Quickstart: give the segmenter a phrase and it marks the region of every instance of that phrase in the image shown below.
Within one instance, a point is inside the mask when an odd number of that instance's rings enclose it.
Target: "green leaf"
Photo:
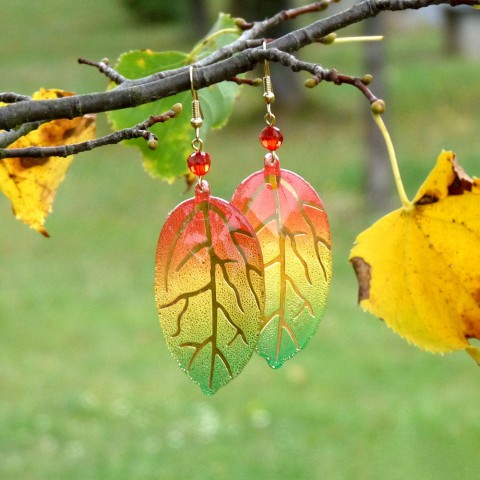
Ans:
[[[171,182],[177,178],[187,173],[186,159],[192,151],[191,142],[194,137],[194,131],[190,124],[192,95],[188,91],[144,105],[129,109],[114,111],[107,114],[112,127],[117,130],[131,127],[146,120],[149,116],[166,112],[176,103],[182,103],[184,110],[182,114],[171,121],[153,126],[150,130],[158,136],[158,147],[155,151],[149,149],[146,141],[142,139],[129,140],[126,145],[135,146],[141,150],[145,168],[151,175]],[[174,51],[164,52],[155,52],[151,50],[140,50],[123,53],[114,68],[128,79],[138,79],[155,73],[188,65],[234,40],[239,35],[228,32],[235,27],[234,21],[229,15],[221,14],[211,31],[189,54]],[[220,128],[226,124],[232,111],[235,98],[238,94],[240,87],[232,82],[224,82],[199,91],[200,101],[205,118],[200,133],[201,138],[205,140],[209,128]],[[219,33],[226,29],[227,33]]]
[[[230,16],[230,14],[219,13],[219,15],[215,23],[205,37],[195,45],[190,54],[191,62],[192,63],[199,60],[199,59],[209,55],[218,49],[231,43],[237,39],[241,32],[235,24],[235,19]]]
[[[190,149],[190,119],[188,115],[183,114],[171,121],[153,126],[150,130],[158,136],[159,144],[157,150],[150,150],[145,139],[136,139],[125,142],[125,145],[134,146],[140,149],[142,154],[145,168],[152,176],[171,181],[187,172],[185,160]],[[141,78],[163,70],[178,68],[186,64],[187,54],[180,52],[165,52],[157,53],[149,50],[125,52],[119,59],[115,67],[121,74],[131,79]],[[182,103],[185,109],[189,100],[189,93],[184,92],[171,97],[162,99],[152,103],[143,105],[133,108],[109,112],[108,118],[115,130],[131,127],[146,120],[149,116],[163,113],[171,108],[177,102]]]

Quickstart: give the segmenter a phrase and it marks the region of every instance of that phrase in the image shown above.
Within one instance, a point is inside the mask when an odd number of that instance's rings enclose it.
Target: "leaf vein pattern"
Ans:
[[[309,216],[307,214],[303,206],[308,206],[318,211],[323,212],[324,210],[313,204],[309,202],[305,202],[300,199],[296,191],[287,181],[281,183],[290,193],[292,195],[296,202],[303,219],[309,227],[312,233],[314,241],[314,247],[316,256],[319,264],[323,272],[324,277],[326,281],[328,281],[328,277],[325,266],[321,258],[320,252],[318,246],[319,243],[323,244],[328,250],[331,250],[331,246],[329,242],[322,237],[317,234],[315,227]]]
[[[192,258],[205,248],[208,253],[210,264],[210,279],[207,284],[196,290],[179,295],[173,300],[159,308],[166,308],[177,304],[181,301],[185,302],[177,318],[176,330],[170,337],[178,337],[182,331],[182,322],[191,303],[190,299],[203,293],[209,293],[211,309],[211,330],[209,336],[203,341],[186,341],[179,344],[180,348],[193,348],[194,352],[189,359],[187,370],[190,371],[199,355],[207,346],[211,344],[211,349],[209,361],[209,376],[208,380],[209,388],[212,388],[216,370],[215,359],[219,358],[224,365],[229,376],[233,379],[233,372],[228,359],[219,342],[219,321],[226,321],[234,330],[231,337],[224,347],[229,347],[239,336],[245,345],[249,345],[246,333],[218,297],[219,293],[217,282],[221,280],[230,290],[235,300],[236,307],[241,314],[245,315],[245,307],[242,301],[242,295],[229,273],[228,264],[239,264],[240,260],[233,258],[222,258],[217,254],[212,227],[213,215],[217,216],[228,230],[231,242],[243,261],[241,268],[245,268],[245,276],[258,308],[262,303],[254,288],[251,276],[254,271],[258,276],[263,276],[263,271],[248,262],[247,255],[236,237],[238,235],[255,238],[252,233],[244,229],[235,227],[220,208],[209,202],[202,202],[187,216],[176,233],[170,248],[170,258],[181,236],[196,213],[202,212],[206,239],[190,250],[176,266],[175,271],[179,271]],[[170,260],[166,268],[172,269]]]
[[[248,262],[245,252],[239,243],[235,235],[243,235],[250,238],[254,238],[251,233],[246,230],[240,228],[236,228],[232,226],[222,211],[213,205],[210,207],[222,220],[227,227],[229,231],[232,242],[236,249],[242,257],[246,271],[246,276],[250,292],[252,293],[258,308],[261,308],[261,301],[254,288],[251,276],[251,272],[255,272],[258,276],[263,277],[263,272]]]

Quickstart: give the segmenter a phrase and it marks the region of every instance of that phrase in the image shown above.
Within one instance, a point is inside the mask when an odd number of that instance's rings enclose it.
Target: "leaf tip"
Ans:
[[[364,300],[368,300],[370,296],[371,266],[361,257],[352,257],[350,260],[354,269],[359,284],[358,301],[360,303]]]
[[[33,227],[36,229],[36,230],[46,238],[50,238],[50,236],[47,230],[42,226]]]
[[[432,204],[451,196],[457,196],[462,195],[466,192],[471,192],[475,186],[475,180],[468,175],[458,162],[454,152],[443,150],[439,156],[435,167],[429,175],[419,190],[414,200],[415,206]]]
[[[454,176],[453,180],[448,187],[448,195],[460,195],[467,191],[472,191],[472,188],[474,181],[456,161],[456,156],[453,154],[451,161]]]

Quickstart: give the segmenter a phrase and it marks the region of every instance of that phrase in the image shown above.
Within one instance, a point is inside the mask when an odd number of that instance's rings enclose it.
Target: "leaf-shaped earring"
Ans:
[[[274,153],[283,143],[283,134],[275,125],[275,117],[270,108],[275,98],[272,89],[268,61],[265,60],[264,97],[267,107],[265,118],[267,125],[260,133],[260,142],[269,152],[265,157],[263,170],[255,173],[241,183],[234,194],[232,202],[249,220],[260,242],[264,260],[266,296],[265,312],[262,329],[256,349],[272,368],[277,368],[304,348],[316,331],[325,307],[331,276],[332,267],[330,230],[327,216],[320,198],[313,188],[302,178],[294,173],[280,168],[279,157]]]
[[[192,142],[193,152],[187,159],[189,170],[198,177],[194,198],[184,201],[171,212],[160,234],[156,253],[155,294],[161,325],[166,343],[171,353],[188,376],[196,383],[206,395],[211,395],[241,372],[253,353],[261,330],[265,298],[262,255],[260,245],[252,228],[244,216],[234,207],[222,199],[211,196],[208,183],[201,178],[210,170],[210,155],[203,151],[203,142],[199,136],[203,118],[198,95],[193,83],[193,66],[190,72],[192,94],[192,125],[195,129],[195,137]]]

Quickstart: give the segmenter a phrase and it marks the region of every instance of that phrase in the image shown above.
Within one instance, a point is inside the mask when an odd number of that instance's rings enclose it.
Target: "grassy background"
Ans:
[[[335,274],[326,315],[315,338],[301,355],[274,373],[255,356],[239,378],[208,399],[179,370],[164,346],[152,293],[154,253],[158,234],[168,212],[185,197],[182,186],[155,182],[145,175],[135,151],[118,146],[80,155],[60,188],[54,210],[46,225],[52,237],[49,241],[12,219],[7,200],[0,198],[0,478],[5,479],[208,479],[446,479],[474,478],[480,467],[479,371],[464,353],[434,357],[406,344],[381,323],[356,308],[356,279],[346,259],[355,235],[387,208],[366,209],[362,197],[363,130],[367,119],[360,95],[349,87],[323,86],[305,93],[310,107],[294,113],[276,112],[287,142],[281,151],[282,165],[301,173],[320,192],[331,217],[334,245]],[[189,45],[181,28],[133,25],[115,0],[49,1],[2,2],[1,90],[31,93],[41,85],[82,92],[105,89],[105,81],[95,70],[75,64],[76,57],[115,59],[121,52],[134,48],[170,49]],[[392,31],[388,41],[389,122],[409,194],[413,193],[432,166],[441,148],[454,149],[470,173],[479,175],[477,134],[480,122],[479,63],[443,57],[440,32],[425,27],[418,31]],[[210,136],[207,143],[215,165],[209,180],[216,195],[229,198],[238,182],[260,166],[263,155],[256,139],[262,124],[263,107],[258,91],[247,90],[235,117],[225,129]],[[363,74],[360,46],[307,47],[304,56],[353,74]],[[104,118],[99,118],[99,134],[107,130]]]

